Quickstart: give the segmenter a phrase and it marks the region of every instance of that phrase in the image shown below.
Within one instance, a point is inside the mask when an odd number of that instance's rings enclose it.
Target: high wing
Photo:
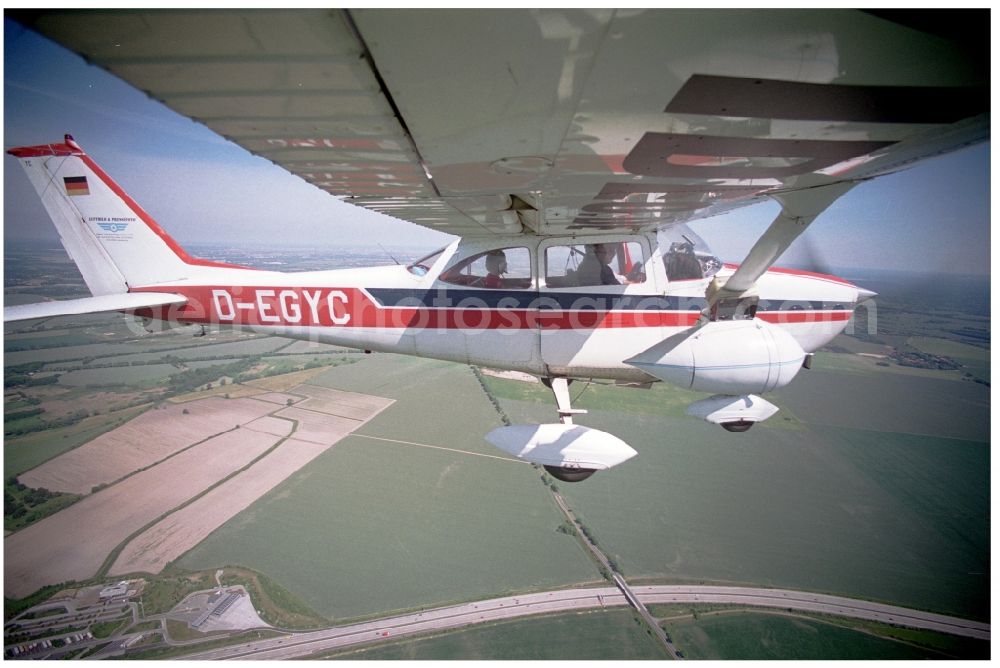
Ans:
[[[647,230],[716,214],[776,196],[789,219],[779,244],[760,252],[752,264],[767,267],[771,255],[787,246],[797,220],[809,219],[858,181],[904,168],[916,161],[989,138],[988,11],[881,13],[841,10],[534,10],[45,11],[13,16],[231,140],[333,194],[370,209],[454,235],[599,233],[614,230]],[[749,271],[742,284],[752,284],[758,271]]]

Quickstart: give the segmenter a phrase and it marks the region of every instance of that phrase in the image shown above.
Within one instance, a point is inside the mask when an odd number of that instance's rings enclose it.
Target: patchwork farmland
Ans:
[[[392,403],[378,398],[347,394],[340,405],[331,396],[320,406],[296,411],[294,420],[266,416],[289,411],[269,401],[208,398],[148,413],[82,447],[58,457],[23,477],[66,491],[88,491],[92,485],[125,478],[63,510],[5,539],[5,591],[22,597],[45,585],[93,577],[116,548],[132,535],[160,519],[125,547],[112,569],[117,573],[139,570],[158,573],[164,564],[173,560],[328,447]],[[339,421],[337,436],[328,436],[319,444],[295,438],[298,428],[312,439],[332,419]],[[323,408],[353,415],[349,418],[322,413]]]

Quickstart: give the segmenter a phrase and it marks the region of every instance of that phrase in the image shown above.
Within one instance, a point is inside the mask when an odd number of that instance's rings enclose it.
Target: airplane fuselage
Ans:
[[[524,266],[525,282],[515,287],[488,288],[441,279],[466,259],[496,248],[512,249],[504,240],[453,243],[435,258],[432,266],[415,271],[414,265],[293,273],[239,269],[213,270],[210,275],[225,282],[190,279],[131,290],[171,291],[189,298],[187,304],[140,311],[137,315],[185,323],[240,327],[273,335],[370,350],[422,356],[463,363],[517,370],[536,375],[611,379],[642,382],[651,377],[622,361],[697,323],[706,304],[705,291],[710,277],[669,281],[656,235],[615,235],[607,243],[635,243],[645,256],[642,280],[635,283],[584,286],[548,285],[544,247],[577,240],[544,240],[528,248],[531,267]],[[820,274],[774,269],[757,281],[760,301],[756,317],[787,330],[807,353],[824,346],[845,328],[859,299],[859,289],[845,280]],[[718,275],[730,274],[735,267],[724,266]],[[524,239],[509,240],[524,248]]]

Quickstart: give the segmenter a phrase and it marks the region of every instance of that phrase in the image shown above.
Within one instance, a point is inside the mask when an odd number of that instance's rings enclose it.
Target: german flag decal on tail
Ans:
[[[88,195],[90,194],[86,176],[80,176],[76,177],[64,177],[63,179],[67,195],[74,196]]]

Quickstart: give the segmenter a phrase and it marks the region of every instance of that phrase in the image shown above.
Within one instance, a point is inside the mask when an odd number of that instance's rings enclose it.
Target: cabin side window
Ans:
[[[634,241],[553,246],[546,249],[546,286],[551,287],[574,287],[635,284],[645,282],[644,264],[645,260],[641,244]]]
[[[480,253],[460,261],[441,275],[439,280],[450,284],[477,288],[496,289],[526,289],[532,286],[530,253],[527,247],[509,247]]]

